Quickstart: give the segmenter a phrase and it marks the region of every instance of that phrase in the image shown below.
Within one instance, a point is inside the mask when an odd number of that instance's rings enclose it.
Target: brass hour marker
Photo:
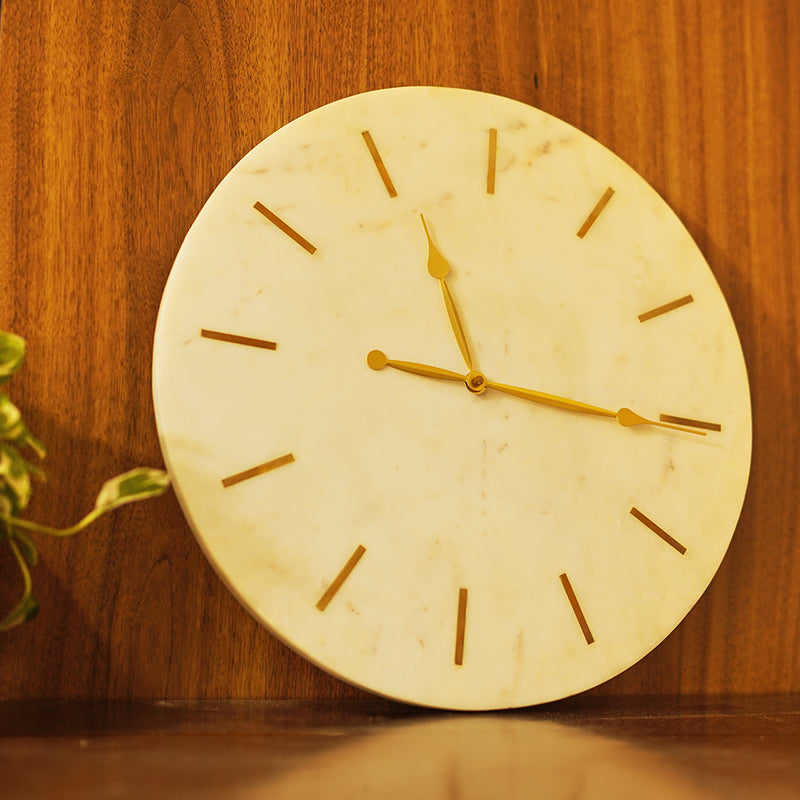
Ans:
[[[675,539],[669,534],[635,507],[631,507],[630,514],[633,516],[658,536],[682,555],[686,552],[687,548]]]
[[[247,337],[229,333],[205,329],[201,329],[201,336],[204,338],[269,350],[276,350],[278,344],[271,341],[255,338]]]
[[[456,631],[455,651],[454,660],[455,665],[459,666],[463,666],[464,647],[466,624],[466,617],[468,590],[462,587],[459,591]]]
[[[690,294],[674,300],[638,315],[639,322],[644,322],[693,302],[694,297]]]
[[[397,197],[397,192],[389,175],[382,158],[369,131],[365,130],[362,135],[372,158],[387,191],[390,197]]]
[[[228,488],[236,484],[291,463],[295,460],[292,452],[282,456],[251,468],[222,479],[222,484],[224,488]]]
[[[664,414],[660,414],[660,421],[670,423],[712,431],[722,431],[722,424]]]
[[[344,566],[317,603],[316,607],[323,612],[349,576],[359,561],[366,551],[365,546],[359,545],[350,557]]]
[[[577,237],[583,239],[604,209],[616,191],[612,187],[608,187],[603,194],[577,232]]]
[[[257,200],[253,207],[267,219],[296,242],[308,252],[314,254],[317,248],[313,245],[300,234],[260,202]]]
[[[572,609],[578,622],[587,644],[591,644],[595,641],[568,577],[564,572],[559,577]]]
[[[497,129],[493,128],[489,130],[489,149],[487,179],[487,193],[494,196],[495,190],[496,162],[497,150]]]

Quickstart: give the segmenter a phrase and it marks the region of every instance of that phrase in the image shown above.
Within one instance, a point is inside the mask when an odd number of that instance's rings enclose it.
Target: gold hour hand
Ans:
[[[412,362],[388,359],[384,352],[377,350],[371,350],[367,356],[367,363],[374,370],[380,370],[388,366],[395,369],[431,378],[464,382],[468,376],[456,372],[429,365]]]
[[[432,240],[423,214],[420,214],[421,219],[428,243],[428,270],[430,275],[439,280],[448,316],[460,351],[469,370],[473,371],[474,367],[464,327],[462,323],[454,300],[447,284],[446,278],[450,270],[450,265],[435,245]]]
[[[589,414],[615,418],[619,424],[626,428],[638,425],[651,425],[705,436],[707,434],[703,431],[683,426],[647,419],[637,414],[628,408],[622,408],[617,411],[610,410],[562,397],[534,390],[501,384],[486,379],[486,387],[507,394],[549,406]]]

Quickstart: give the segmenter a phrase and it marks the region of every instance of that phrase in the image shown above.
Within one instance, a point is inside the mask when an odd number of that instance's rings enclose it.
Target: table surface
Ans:
[[[534,710],[497,714],[443,714],[377,701],[307,701],[37,702],[0,704],[0,766],[4,800],[128,797],[212,798],[432,798],[531,798],[603,800],[787,800],[800,798],[800,699],[796,697],[730,699],[723,701],[601,698],[566,701]]]
[[[29,516],[48,524],[71,523],[90,508],[104,479],[140,464],[161,465],[150,391],[152,339],[160,295],[179,245],[207,196],[238,159],[271,132],[311,108],[356,92],[400,84],[437,84],[485,90],[533,104],[587,132],[628,162],[665,197],[694,236],[721,285],[739,330],[750,376],[754,423],[753,473],[737,533],[717,578],[675,634],[639,664],[597,691],[611,695],[800,693],[800,505],[795,501],[800,480],[800,349],[797,308],[800,278],[800,4],[794,0],[542,0],[406,2],[323,0],[1,0],[0,25],[0,326],[25,336],[30,347],[27,367],[6,386],[32,429],[49,447],[46,484],[37,484]],[[0,699],[69,698],[359,698],[362,694],[315,669],[263,630],[238,605],[205,560],[170,493],[148,504],[127,507],[72,540],[37,539],[41,558],[32,575],[42,612],[35,621],[0,638]],[[22,588],[6,546],[0,551],[0,602],[8,609]]]

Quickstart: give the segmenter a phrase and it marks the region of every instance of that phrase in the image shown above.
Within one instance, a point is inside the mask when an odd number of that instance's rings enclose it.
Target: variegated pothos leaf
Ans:
[[[25,340],[17,335],[9,332],[0,331],[0,384],[5,383],[22,365],[24,361],[26,348]]]
[[[0,509],[4,516],[16,515],[28,505],[31,493],[30,467],[13,445],[0,443]]]
[[[95,503],[95,510],[102,513],[109,511],[124,504],[159,495],[163,493],[169,486],[169,478],[163,470],[142,467],[134,469],[110,479],[104,483]]]

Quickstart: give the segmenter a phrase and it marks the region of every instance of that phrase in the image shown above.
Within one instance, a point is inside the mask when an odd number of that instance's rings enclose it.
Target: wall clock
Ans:
[[[177,256],[165,289],[154,340],[154,396],[159,436],[182,508],[208,558],[243,605],[275,635],[335,676],[382,695],[423,705],[460,709],[517,707],[553,700],[593,687],[637,662],[671,632],[705,590],[726,551],[741,509],[750,468],[751,416],[745,365],[734,322],[710,269],[678,218],[642,178],[596,141],[560,120],[513,100],[467,90],[407,86],[362,94],[316,109],[269,136],[236,165],[204,205]]]

